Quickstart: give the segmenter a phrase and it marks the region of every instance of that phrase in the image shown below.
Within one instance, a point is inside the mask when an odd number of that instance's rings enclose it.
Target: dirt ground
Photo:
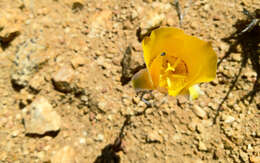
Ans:
[[[129,82],[134,73],[144,67],[140,38],[152,28],[160,25],[167,26],[180,27],[176,6],[172,0],[0,0],[0,159],[0,163],[29,163],[33,162],[50,163],[88,163],[99,162],[114,163],[118,162],[147,163],[159,162],[180,163],[238,163],[243,162],[260,163],[260,103],[259,82],[260,30],[258,24],[249,32],[238,35],[233,34],[243,30],[253,19],[243,13],[244,8],[253,16],[260,5],[260,0],[180,0],[179,4],[183,18],[181,28],[187,33],[211,42],[219,58],[217,77],[213,82],[201,84],[201,89],[206,93],[196,100],[190,101],[185,97],[169,97],[155,91],[145,94],[144,99],[150,103],[142,102]]]

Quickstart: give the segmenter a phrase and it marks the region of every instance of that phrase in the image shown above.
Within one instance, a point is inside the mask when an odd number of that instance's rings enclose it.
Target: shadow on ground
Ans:
[[[243,68],[245,68],[249,60],[251,61],[253,70],[256,72],[257,76],[256,75],[256,80],[254,83],[253,89],[248,92],[245,96],[240,99],[242,101],[248,100],[251,104],[254,99],[256,95],[260,90],[260,47],[259,49],[260,41],[260,25],[259,27],[260,19],[260,9],[255,10],[254,13],[250,14],[247,10],[244,9],[244,13],[248,16],[246,20],[239,20],[235,23],[234,27],[236,28],[236,32],[232,34],[228,37],[227,38],[223,38],[222,40],[230,45],[230,46],[224,57],[218,62],[218,67],[223,61],[223,60],[229,57],[231,53],[238,53],[238,48],[240,45],[241,49],[241,65],[235,77],[232,81],[228,91],[218,107],[216,115],[214,119],[214,124],[215,124],[220,112],[222,111],[222,106],[227,99],[234,88],[238,80],[241,75]],[[257,107],[260,108],[260,106]]]

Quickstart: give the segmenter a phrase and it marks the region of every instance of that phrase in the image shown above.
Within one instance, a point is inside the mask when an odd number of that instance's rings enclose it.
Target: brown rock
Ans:
[[[61,92],[67,93],[72,92],[73,88],[72,82],[74,77],[74,71],[71,66],[68,66],[66,65],[62,67],[53,75],[52,81],[53,79],[53,83],[55,87],[55,89],[56,89]]]
[[[157,131],[151,131],[153,132],[149,132],[147,135],[146,140],[147,143],[156,143],[154,142],[162,143],[163,141],[162,137],[159,135]]]
[[[55,154],[51,159],[51,163],[74,163],[78,162],[76,160],[76,156],[75,156],[76,154],[74,148],[70,146],[66,146],[64,147],[55,153]]]
[[[0,22],[0,43],[2,47],[3,47],[8,44],[12,41],[19,35],[20,35],[21,27],[19,23],[17,22],[22,22],[23,20],[18,10],[1,10],[0,13],[1,17]]]
[[[27,109],[27,112],[24,117],[26,133],[29,134],[39,134],[41,135],[47,132],[52,131],[57,131],[60,129],[61,123],[61,118],[53,109],[48,100],[43,97],[39,97],[35,99]]]
[[[198,117],[203,119],[206,118],[207,114],[206,113],[202,108],[196,105],[194,105],[193,110],[193,111]]]
[[[201,141],[200,141],[198,145],[198,149],[201,151],[207,151],[208,150],[205,144]]]
[[[71,60],[71,64],[74,69],[78,68],[79,67],[84,65],[85,63],[86,65],[86,59],[85,58],[81,56],[78,56],[76,57]]]

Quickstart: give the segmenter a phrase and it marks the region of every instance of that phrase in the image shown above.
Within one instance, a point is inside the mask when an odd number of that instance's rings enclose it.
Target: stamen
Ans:
[[[172,84],[171,86],[171,81],[169,77],[166,78],[166,79],[168,87],[171,88]]]
[[[174,78],[177,78],[182,79],[187,77],[185,75],[175,74],[170,75]]]
[[[165,72],[171,71],[175,71],[175,67],[174,69],[168,61],[167,66],[167,70],[166,68]]]
[[[180,62],[181,60],[182,59],[178,58],[177,59],[172,67],[174,70]]]

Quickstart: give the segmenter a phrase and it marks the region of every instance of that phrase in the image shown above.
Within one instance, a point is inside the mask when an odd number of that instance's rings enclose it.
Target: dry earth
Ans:
[[[191,102],[184,97],[168,97],[155,91],[150,94],[145,94],[144,98],[152,104],[151,107],[139,99],[129,81],[132,75],[143,67],[142,50],[141,45],[138,39],[150,29],[159,25],[179,27],[179,20],[173,0],[33,0],[0,0],[0,109],[0,163],[8,163],[51,162],[56,163],[121,162],[144,163],[148,162],[191,163],[211,162],[216,163],[246,162],[260,163],[260,134],[259,55],[259,43],[260,33],[259,24],[254,27],[252,31],[246,33],[229,41],[233,33],[241,31],[250,23],[250,18],[242,13],[245,7],[252,15],[260,5],[260,0],[179,0],[181,11],[185,13],[181,28],[186,32],[211,42],[219,58],[217,77],[213,82],[202,84],[201,88],[206,94]],[[113,144],[118,136],[123,141]]]

